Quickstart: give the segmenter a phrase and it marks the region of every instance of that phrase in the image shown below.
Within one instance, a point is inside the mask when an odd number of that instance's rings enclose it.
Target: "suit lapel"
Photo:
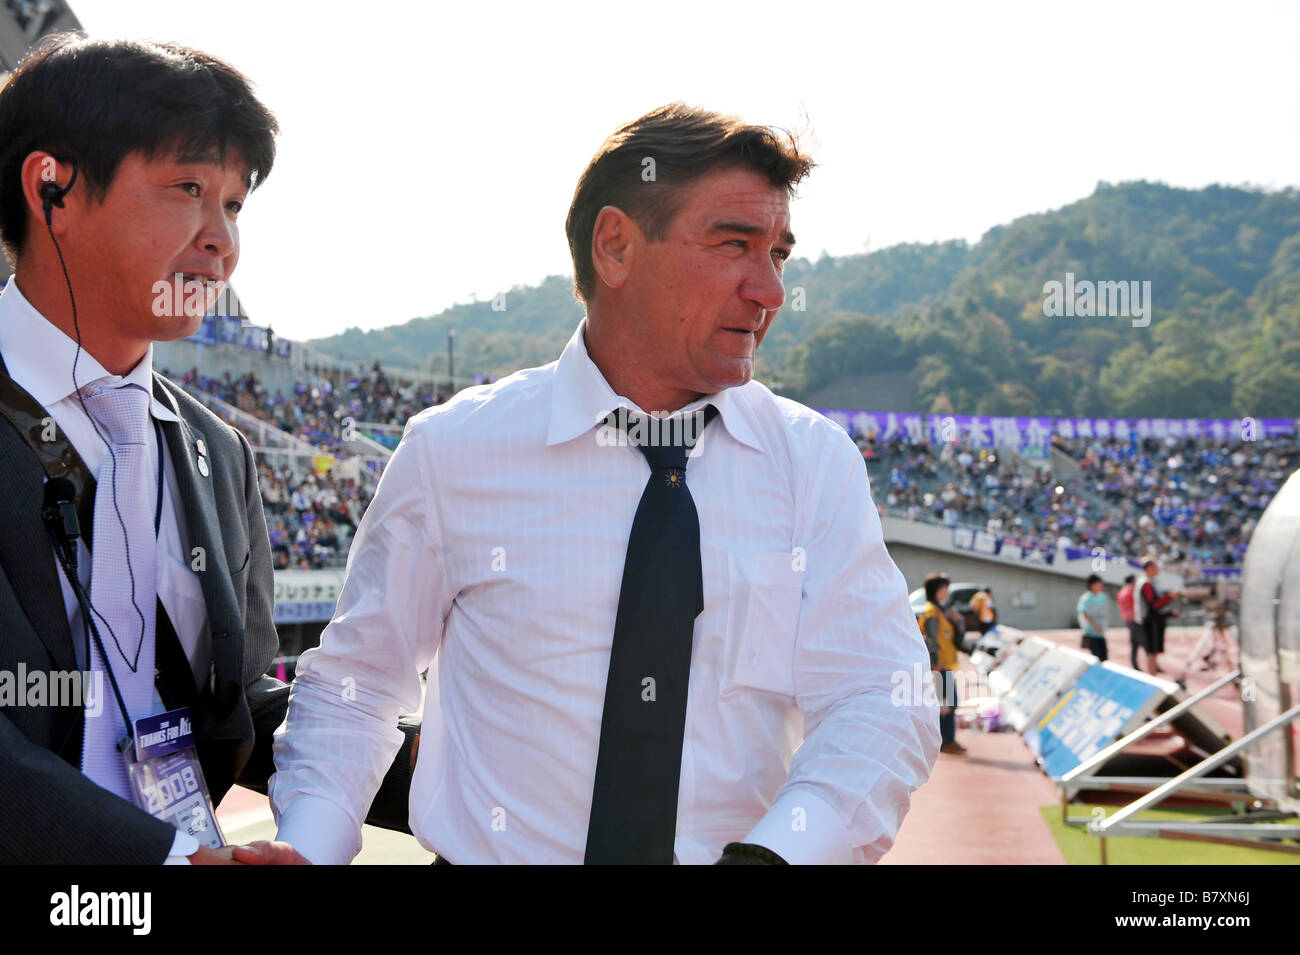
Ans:
[[[196,733],[200,740],[245,739],[248,735],[246,708],[242,708],[242,624],[227,562],[213,483],[215,466],[205,463],[206,475],[198,467],[199,454],[196,434],[184,417],[165,383],[156,373],[154,379],[154,395],[177,414],[179,422],[164,422],[162,426],[176,477],[190,548],[203,548],[202,571],[198,573],[203,594],[212,638],[213,673],[208,686],[199,688],[201,697],[206,695],[212,706],[202,706],[196,714]]]
[[[207,476],[200,474],[197,463],[199,456],[195,433],[183,416],[169,391],[155,374],[154,395],[177,414],[179,422],[161,422],[176,477],[190,548],[202,548],[202,572],[198,574],[204,595],[210,626],[214,635],[220,632],[228,633],[235,629],[232,610],[235,604],[224,548],[210,469]],[[191,559],[198,557],[191,551]]]

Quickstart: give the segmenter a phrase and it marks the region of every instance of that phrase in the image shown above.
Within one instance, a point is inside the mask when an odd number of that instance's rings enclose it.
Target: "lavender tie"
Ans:
[[[135,385],[123,385],[85,394],[85,405],[108,444],[98,473],[94,508],[90,595],[102,644],[132,720],[153,713],[156,593],[156,545],[153,523],[156,489],[147,454],[150,395]],[[83,773],[102,787],[130,799],[127,773],[116,743],[128,733],[106,672],[97,716],[87,712],[82,763]],[[104,658],[91,638],[91,669],[104,672]]]

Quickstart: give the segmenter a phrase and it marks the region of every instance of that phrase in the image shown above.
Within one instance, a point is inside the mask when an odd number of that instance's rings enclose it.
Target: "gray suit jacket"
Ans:
[[[271,733],[285,719],[289,687],[266,675],[279,646],[273,622],[272,561],[253,455],[246,439],[173,383],[155,374],[154,395],[178,414],[179,423],[161,423],[176,476],[190,546],[204,548],[205,568],[199,575],[212,636],[210,675],[194,701],[196,747],[213,800],[217,803],[235,782],[263,791],[272,772]],[[80,772],[83,714],[80,706],[0,706],[0,863],[161,863],[175,838],[175,829],[96,785]],[[0,423],[0,670],[73,671],[77,665],[61,591],[60,575],[41,516],[44,472],[28,444],[6,421]],[[405,726],[406,741],[372,810],[372,823],[405,829],[410,750],[418,726]],[[208,475],[200,473],[198,441],[205,445]]]

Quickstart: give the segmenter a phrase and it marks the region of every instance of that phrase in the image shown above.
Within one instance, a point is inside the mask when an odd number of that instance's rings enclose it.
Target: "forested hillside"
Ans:
[[[1140,182],[1099,186],[1093,195],[1069,206],[993,228],[977,243],[905,244],[862,255],[791,261],[786,271],[787,302],[760,350],[760,376],[798,399],[838,382],[879,372],[907,372],[923,407],[910,410],[968,413],[1175,417],[1300,416],[1300,191],[1273,192],[1216,186],[1194,191]],[[456,369],[499,374],[555,359],[582,312],[566,277],[551,277],[537,287],[517,287],[506,294],[503,310],[483,301],[368,333],[356,329],[313,343],[333,354],[446,373],[446,331],[456,329]],[[1150,324],[1136,328],[1128,317],[1050,317],[1044,310],[1044,283],[1064,280],[1067,273],[1087,282],[1150,281]]]

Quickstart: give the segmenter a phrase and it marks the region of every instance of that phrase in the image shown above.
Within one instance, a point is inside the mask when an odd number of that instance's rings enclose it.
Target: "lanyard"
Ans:
[[[128,734],[122,743],[122,746],[134,739],[134,727],[117,682],[111,662],[94,621],[94,615],[84,588],[70,564],[61,542],[55,540],[52,533],[56,556],[79,603],[86,632],[86,664],[90,665],[89,643],[93,639],[107,673]],[[157,443],[158,460],[156,505],[154,517],[155,539],[160,529],[163,495],[163,478],[164,472],[162,431],[157,421],[151,417]]]

